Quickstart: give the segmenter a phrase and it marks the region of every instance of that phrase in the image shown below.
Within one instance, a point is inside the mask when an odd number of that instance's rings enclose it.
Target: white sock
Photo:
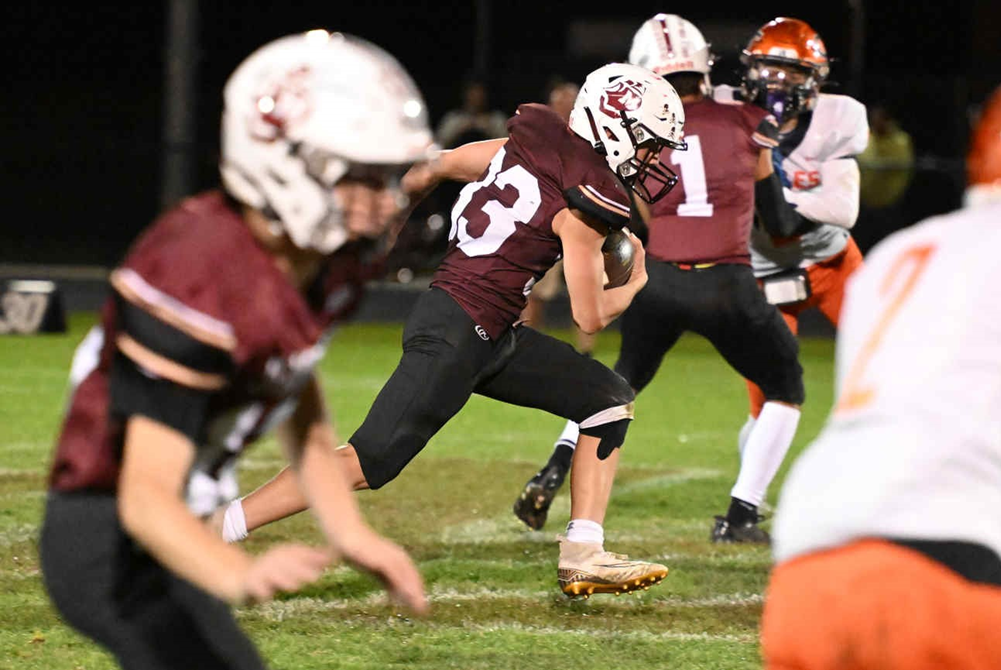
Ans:
[[[738,449],[742,460],[747,440],[755,425],[756,421],[755,417],[749,415],[745,423],[740,430],[738,437]]]
[[[230,543],[241,541],[246,538],[249,534],[246,526],[246,522],[241,499],[236,499],[229,504],[226,509],[223,522],[223,538],[225,542]]]
[[[568,523],[566,535],[567,540],[572,542],[593,543],[603,545],[604,534],[602,525],[594,521],[583,519],[573,519]]]
[[[780,466],[794,438],[800,417],[800,410],[775,402],[766,402],[745,443],[739,475],[730,495],[734,497],[757,506],[764,500],[767,489]]]
[[[567,421],[566,425],[554,445],[557,446],[562,444],[567,446],[572,449],[575,449],[579,436],[579,428],[578,424],[572,421]]]

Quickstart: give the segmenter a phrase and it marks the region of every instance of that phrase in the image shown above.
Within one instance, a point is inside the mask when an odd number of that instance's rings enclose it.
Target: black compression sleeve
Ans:
[[[795,234],[810,226],[811,222],[797,212],[786,200],[783,193],[783,187],[778,175],[773,172],[770,176],[755,183],[755,208],[765,230],[771,235],[777,237],[787,237]]]

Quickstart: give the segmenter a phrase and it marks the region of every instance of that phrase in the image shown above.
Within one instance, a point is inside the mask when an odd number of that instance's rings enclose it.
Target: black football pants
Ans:
[[[805,395],[798,355],[798,343],[775,306],[768,304],[748,265],[722,264],[703,269],[684,270],[672,264],[647,259],[648,282],[621,317],[621,349],[615,368],[638,393],[654,378],[666,352],[674,346],[684,332],[691,331],[707,338],[731,366],[741,375],[759,386],[767,399],[798,405],[803,404]]]
[[[56,608],[67,623],[111,651],[124,670],[264,670],[265,666],[253,645],[235,622],[228,605],[168,571],[145,552],[121,529],[116,510],[116,498],[108,493],[49,493],[40,544],[44,583]]]
[[[510,328],[495,341],[478,335],[475,322],[442,289],[432,288],[421,296],[408,319],[403,334],[403,355],[395,371],[381,390],[361,427],[351,438],[369,487],[376,489],[393,479],[423,448],[435,433],[462,408],[473,393],[516,405],[540,409],[579,423],[601,424],[581,431],[602,438],[601,449],[621,446],[628,420],[616,418],[627,412],[630,418],[634,394],[625,379],[598,362],[581,355],[570,345],[525,326]]]

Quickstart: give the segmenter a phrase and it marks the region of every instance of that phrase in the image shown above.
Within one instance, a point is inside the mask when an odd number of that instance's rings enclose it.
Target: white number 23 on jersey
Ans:
[[[541,194],[537,178],[520,165],[516,164],[501,172],[501,168],[505,155],[505,149],[501,147],[491,161],[487,172],[481,180],[467,184],[462,190],[452,209],[451,216],[452,222],[449,239],[458,239],[457,246],[469,257],[494,254],[514,232],[518,223],[528,223],[541,206]],[[497,200],[489,200],[480,209],[467,212],[474,194],[480,189],[493,184],[501,188],[513,185],[519,196],[511,206],[505,206]],[[489,220],[481,236],[473,237],[468,233],[469,218],[481,217],[485,214]]]

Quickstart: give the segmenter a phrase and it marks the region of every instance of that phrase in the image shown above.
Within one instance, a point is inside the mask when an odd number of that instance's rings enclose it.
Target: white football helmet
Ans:
[[[692,23],[677,15],[660,13],[643,23],[634,36],[629,56],[629,62],[649,69],[662,76],[685,72],[693,72],[703,74],[706,93],[710,90],[709,74],[715,58],[702,34]]]
[[[426,155],[433,143],[424,100],[408,73],[391,55],[367,41],[344,34],[316,30],[280,38],[256,50],[237,67],[224,88],[220,167],[223,186],[236,200],[262,211],[280,225],[296,247],[330,253],[347,241],[342,208],[332,188],[344,176],[355,171],[371,173],[373,167],[395,174]]]
[[[677,181],[675,173],[659,162],[659,154],[663,148],[687,149],[683,136],[685,113],[677,92],[666,80],[647,69],[632,64],[614,63],[602,67],[589,74],[577,97],[568,123],[572,131],[590,143],[598,153],[604,155],[610,168],[638,195],[647,202],[655,202],[669,191]],[[637,148],[643,146],[653,149],[642,160],[637,157]],[[658,188],[652,190],[648,181]]]

